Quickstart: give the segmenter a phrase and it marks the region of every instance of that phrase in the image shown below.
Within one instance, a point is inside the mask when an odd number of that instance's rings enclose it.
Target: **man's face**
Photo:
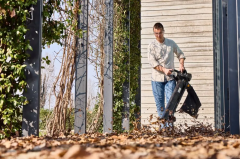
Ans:
[[[163,41],[164,39],[164,31],[161,29],[155,29],[154,27],[153,31],[155,36],[158,41]]]

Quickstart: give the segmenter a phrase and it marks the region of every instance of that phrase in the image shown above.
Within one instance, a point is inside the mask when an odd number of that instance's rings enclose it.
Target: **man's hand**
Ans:
[[[183,64],[180,64],[179,69],[182,73],[185,69]]]
[[[162,68],[165,75],[171,75],[171,74],[173,70],[174,69],[170,69]]]

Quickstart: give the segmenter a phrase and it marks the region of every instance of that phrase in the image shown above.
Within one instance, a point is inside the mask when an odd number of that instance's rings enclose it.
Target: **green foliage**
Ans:
[[[29,56],[24,52],[28,49],[32,50],[32,48],[27,40],[24,38],[27,31],[26,25],[27,17],[30,17],[28,10],[29,10],[29,6],[36,4],[37,0],[0,0],[0,72],[0,138],[10,137],[17,132],[21,131],[21,118],[20,120],[22,106],[26,105],[28,102],[25,97],[16,93],[17,91],[21,92],[25,90],[26,86],[24,71],[25,67],[24,62]],[[129,59],[129,51],[126,44],[129,37],[129,33],[126,25],[127,19],[126,12],[128,9],[129,4],[126,0],[121,2],[115,3],[115,15],[114,19],[116,24],[114,30],[114,129],[121,131],[122,109],[124,104],[122,100],[123,90],[123,82],[130,82],[131,87],[130,92],[130,117],[131,121],[135,121],[135,114],[138,110],[138,106],[134,104],[136,93],[138,86],[138,73],[140,66],[140,51],[138,47],[140,40],[140,1],[130,0],[131,24],[131,31],[130,42],[131,53]],[[67,28],[76,29],[77,23],[74,19],[73,13],[80,12],[80,7],[77,11],[70,9],[62,8],[64,1],[60,0],[45,0],[43,8],[43,39],[42,43],[43,47],[55,43],[63,45],[62,40],[67,36],[66,33]],[[59,14],[63,13],[67,14],[66,19],[54,19],[53,14]],[[50,112],[41,109],[41,120],[44,121],[43,117]],[[75,31],[76,36],[81,36],[83,31],[79,29]],[[72,4],[76,4],[79,0],[70,0],[66,3]],[[47,57],[42,60],[48,64],[51,62]],[[68,123],[73,123],[73,118],[72,117]],[[41,123],[40,128],[43,128],[45,123]],[[124,77],[128,77],[129,71],[131,75],[129,79]],[[71,125],[68,126],[70,129]]]
[[[21,106],[26,105],[28,100],[23,96],[16,93],[18,91],[22,92],[26,86],[24,71],[26,65],[22,65],[28,56],[25,52],[26,49],[32,49],[28,41],[24,40],[24,36],[27,31],[26,24],[27,17],[29,17],[28,7],[36,3],[36,0],[27,0],[21,1],[11,0],[5,1],[0,0],[0,7],[1,5],[0,14],[0,77],[0,130],[1,128],[0,138],[10,137],[12,135],[21,130],[21,119],[18,117],[21,116]]]
[[[94,123],[95,124],[94,127],[96,127],[96,132],[102,133],[103,131],[103,115],[102,117],[101,113],[97,112],[99,111],[100,102],[99,100],[100,98],[100,94],[98,94],[97,102],[94,107],[92,111],[88,109],[87,110],[87,116],[86,123],[87,121],[86,127],[87,125],[87,130],[90,130],[88,129],[93,127],[93,125],[90,125]],[[100,117],[96,120],[96,117],[99,113],[100,115]],[[93,121],[94,119],[95,121]]]
[[[68,0],[67,3],[69,4],[68,7],[62,8],[65,6],[65,1],[61,0],[46,0],[45,2],[44,0],[43,13],[43,23],[42,25],[43,29],[42,45],[44,46],[48,45],[48,46],[54,43],[56,43],[62,46],[63,44],[62,39],[63,39],[68,36],[66,30],[70,28],[74,30],[76,25],[77,27],[77,23],[78,22],[74,21],[74,12],[78,12],[79,13],[81,12],[80,8],[77,11],[71,8],[69,8],[71,5],[73,8],[73,4],[76,4],[80,2],[78,1],[80,0]],[[76,33],[77,37],[82,35],[82,30],[77,28]],[[57,18],[53,15],[59,15],[60,18]],[[60,17],[63,15],[64,13],[64,17]],[[81,6],[78,4],[79,8]]]
[[[128,21],[126,11],[128,5],[127,4],[129,3],[124,3],[125,1],[122,3],[115,3],[114,6],[114,37],[114,53],[113,60],[114,66],[113,70],[114,92],[113,119],[113,129],[119,131],[121,131],[122,127],[121,125],[122,121],[122,113],[124,104],[123,101],[123,84],[124,82],[128,82],[129,62],[129,54],[127,42],[129,35],[128,29],[126,24]]]
[[[138,89],[139,89],[140,81],[137,81],[140,79],[141,59],[140,40],[141,42],[141,16],[140,18],[141,10],[141,1],[139,0],[130,0],[130,16],[131,14],[130,21],[130,87],[131,85],[130,92],[130,114],[131,128],[133,128],[133,122],[139,122],[140,118],[140,106],[135,104],[136,103],[135,101]]]
[[[47,55],[46,57],[42,57],[41,62],[42,60],[42,64],[47,63],[45,64],[50,65],[51,61],[51,59],[50,61]],[[43,66],[41,66],[41,68],[46,68]]]
[[[39,129],[42,130],[46,130],[46,121],[47,123],[48,118],[53,112],[53,110],[47,109],[42,109],[44,108],[40,109],[40,114]],[[67,130],[71,130],[73,129],[74,117],[74,113],[73,109],[68,108],[67,113],[68,114],[70,114],[67,117],[66,122],[66,126]]]
[[[45,130],[46,128],[46,121],[48,117],[53,111],[49,109],[45,109],[41,108],[40,110],[40,114],[39,129],[41,130]]]
[[[25,67],[24,62],[29,56],[26,52],[27,49],[33,50],[29,43],[25,38],[27,30],[26,26],[29,15],[29,7],[36,4],[37,0],[0,0],[0,131],[0,138],[10,137],[12,135],[17,131],[21,131],[21,118],[20,120],[22,106],[26,105],[28,102],[25,97],[16,93],[18,91],[22,92],[25,90],[26,86],[24,71]],[[43,47],[55,43],[62,45],[63,38],[67,36],[66,33],[67,28],[76,29],[77,23],[74,19],[73,13],[80,12],[80,9],[76,10],[69,8],[62,8],[65,1],[61,0],[44,0],[43,13],[43,39],[42,43]],[[54,14],[61,15],[63,12],[68,19],[62,19],[60,18],[56,19],[52,18]],[[68,0],[68,4],[76,4],[80,7],[78,0]],[[51,61],[46,57],[41,60],[49,65]],[[80,36],[82,32],[79,28],[76,31],[76,35]]]
[[[114,105],[113,112],[114,110],[113,117],[113,129],[118,131],[122,131],[122,120],[124,104],[123,99],[123,84],[127,81],[130,85],[130,101],[129,99],[130,107],[130,114],[131,128],[133,128],[132,124],[136,119],[136,115],[139,111],[139,106],[135,105],[135,100],[138,87],[139,71],[141,63],[141,55],[139,47],[140,41],[140,26],[141,28],[140,19],[140,1],[130,0],[130,6],[128,0],[125,0],[121,2],[116,2],[114,5],[114,54],[113,58],[114,64],[114,69],[113,73],[114,81]],[[130,10],[130,35],[129,30],[127,23],[129,23],[127,11]],[[130,39],[130,55],[129,53],[128,42]]]

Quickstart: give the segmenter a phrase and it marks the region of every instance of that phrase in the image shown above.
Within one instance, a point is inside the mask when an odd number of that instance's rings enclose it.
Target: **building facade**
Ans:
[[[153,121],[156,120],[157,113],[151,85],[151,69],[147,57],[147,47],[150,42],[155,39],[152,27],[156,22],[160,22],[163,24],[165,31],[165,37],[175,41],[186,56],[185,67],[188,72],[192,74],[192,79],[190,83],[193,87],[198,95],[202,105],[199,111],[199,115],[197,120],[193,120],[193,118],[186,114],[180,113],[176,113],[175,115],[177,119],[176,124],[180,124],[186,123],[191,126],[195,122],[200,122],[206,124],[212,124],[214,127],[214,90],[213,57],[213,44],[212,9],[212,0],[142,0],[141,3],[141,54],[142,56],[141,61],[142,65],[141,72],[141,123],[148,126],[150,117],[153,114]],[[178,110],[185,99],[187,93],[186,91],[177,109]],[[178,69],[179,65],[178,60],[175,56],[175,68]]]

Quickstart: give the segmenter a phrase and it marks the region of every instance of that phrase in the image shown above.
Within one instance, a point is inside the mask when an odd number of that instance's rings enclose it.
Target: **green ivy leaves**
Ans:
[[[28,41],[24,38],[27,31],[27,20],[30,16],[29,11],[30,6],[36,4],[38,0],[0,0],[0,39],[0,131],[0,138],[10,137],[12,135],[17,131],[21,131],[21,107],[28,103],[27,99],[18,92],[23,92],[27,85],[25,81],[24,69],[25,69],[24,61],[30,56],[24,52],[27,50],[32,50],[32,48]],[[62,41],[66,36],[66,30],[71,26],[73,30],[77,24],[73,19],[74,12],[81,12],[80,9],[74,10],[63,8],[65,1],[61,0],[45,0],[43,6],[43,29],[42,47],[56,43],[62,45]],[[53,18],[54,13],[59,15],[64,12],[69,19]],[[47,57],[43,57],[42,62],[48,64],[52,61]],[[77,0],[68,0],[67,3],[72,4],[76,4]],[[82,35],[82,31],[77,29],[76,34],[80,37]]]
[[[114,106],[113,111],[114,109],[113,118],[114,122],[113,123],[114,130],[122,132],[122,119],[124,103],[123,100],[123,86],[124,82],[130,82],[130,101],[129,99],[130,107],[130,114],[131,128],[133,128],[132,124],[136,119],[136,114],[140,112],[140,107],[135,104],[136,94],[139,87],[138,81],[139,77],[139,71],[141,64],[141,54],[139,46],[140,40],[140,1],[136,0],[130,0],[130,9],[129,6],[129,0],[125,0],[114,4],[114,22],[115,20],[114,27],[114,54],[113,58],[114,62],[114,69],[113,74],[114,80]],[[127,15],[127,10],[129,10],[131,15],[130,16],[130,35],[129,30],[126,24],[128,22]],[[130,55],[129,50],[127,43],[130,37]]]
[[[10,0],[6,1],[0,0],[0,5],[1,7],[0,14],[0,75],[0,128],[2,131],[0,133],[0,138],[9,137],[16,134],[14,133],[21,130],[21,107],[27,104],[27,99],[20,94],[26,87],[25,77],[24,72],[25,67],[24,62],[28,56],[24,51],[28,49],[33,50],[29,43],[24,37],[27,31],[26,26],[26,20],[29,15],[28,8],[32,5],[36,4],[37,0]]]
[[[24,72],[26,65],[22,65],[28,56],[25,52],[26,49],[32,50],[32,48],[28,41],[25,40],[24,36],[27,32],[26,23],[27,17],[29,17],[29,6],[36,4],[37,0],[0,0],[0,4],[1,8],[0,13],[0,89],[0,124],[0,128],[2,131],[0,133],[0,138],[10,137],[11,135],[15,135],[15,132],[21,130],[21,107],[28,103],[26,98],[18,93],[16,92],[22,92],[26,87]],[[129,37],[129,33],[125,24],[127,20],[126,13],[128,1],[124,1],[119,5],[115,4],[115,18],[117,26],[114,30],[114,93],[114,129],[121,131],[122,109],[124,104],[122,99],[123,83],[128,81],[125,80],[129,73],[131,74],[129,81],[131,86],[130,95],[130,117],[131,121],[135,121],[135,115],[139,108],[134,102],[138,85],[136,81],[139,75],[138,70],[140,66],[140,50],[138,47],[140,40],[140,2],[136,1],[130,0],[131,24],[131,32],[130,34],[135,36],[130,36],[131,40],[130,48],[131,50],[130,59],[126,41]],[[43,37],[42,41],[43,47],[55,43],[62,45],[61,39],[66,38],[65,30],[71,25],[73,30],[77,24],[73,22],[73,11],[66,12],[70,17],[64,21],[63,20],[53,19],[52,14],[60,12],[63,1],[59,0],[53,1],[44,1],[43,14]],[[41,60],[48,64],[52,61],[45,57]],[[76,33],[78,36],[82,36],[82,30],[77,30]],[[77,1],[75,0],[69,0],[68,3],[73,4]],[[81,12],[81,9],[76,12]]]

